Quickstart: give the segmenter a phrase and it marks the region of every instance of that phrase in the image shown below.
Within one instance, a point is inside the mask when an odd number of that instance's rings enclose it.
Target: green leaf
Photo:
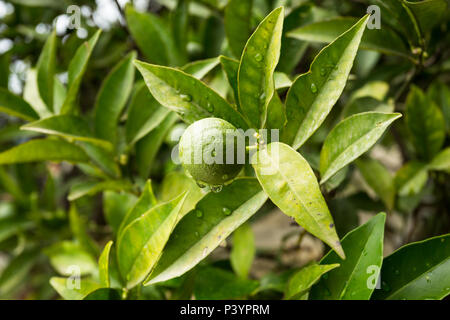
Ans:
[[[239,102],[238,81],[239,61],[233,59],[225,56],[220,56],[220,62],[229,83],[233,91],[234,96],[234,100],[237,106],[239,106]]]
[[[0,54],[0,88],[8,88],[10,69],[9,69],[11,61],[11,56],[10,52],[6,52],[2,54]]]
[[[429,0],[425,1],[403,1],[404,5],[410,9],[413,15],[419,26],[422,35],[426,35],[434,26],[441,22],[446,15],[448,8],[448,3],[444,0]]]
[[[34,226],[34,222],[33,222],[21,217],[12,217],[8,218],[0,219],[0,243],[5,240],[6,240],[15,235],[26,231]]]
[[[287,215],[295,219],[295,221],[309,232],[326,243],[338,253],[344,259],[345,255],[334,227],[334,223],[325,201],[322,195],[314,173],[306,160],[297,152],[286,144],[280,143],[271,143],[265,148],[258,151],[252,158],[252,163],[258,179],[266,193],[274,203]]]
[[[317,22],[295,29],[289,32],[287,36],[300,40],[312,42],[329,43],[331,42],[341,34],[348,30],[359,21],[357,18],[347,17],[339,17]],[[365,49],[378,51],[382,53],[398,55],[407,58],[411,58],[408,48],[405,46],[404,41],[397,35],[398,34],[386,26],[384,26],[380,29],[367,29],[364,34],[361,40],[360,48]]]
[[[390,211],[394,208],[394,204],[396,193],[394,179],[389,171],[378,161],[371,159],[359,159],[355,162],[362,175],[364,179],[367,183],[375,192],[381,199],[385,204],[388,210]]]
[[[115,155],[111,152],[99,147],[91,142],[82,141],[78,141],[77,145],[79,145],[97,167],[99,168],[110,177],[119,178],[121,174],[120,168],[115,160]]]
[[[126,126],[126,134],[127,142],[131,145],[135,143],[161,124],[167,116],[170,110],[162,106],[151,94],[143,82],[142,82],[137,85],[135,93],[130,103],[130,104]]]
[[[248,127],[245,121],[240,114],[229,105],[222,97],[199,80],[188,74],[176,69],[160,66],[147,64],[136,60],[135,64],[141,73],[150,91],[156,100],[166,107],[178,113],[183,120],[189,123],[211,116],[221,118],[231,123],[237,128],[247,129]]]
[[[264,127],[267,116],[267,108],[275,91],[273,74],[279,59],[281,44],[281,39],[284,15],[284,8],[280,7],[271,12],[260,24],[248,41],[244,49],[240,62],[238,74],[239,106],[241,111],[249,120],[255,129]]]
[[[230,256],[230,261],[233,269],[236,274],[241,278],[246,279],[248,275],[255,256],[255,241],[254,237],[253,232],[249,223],[247,222],[242,225],[234,231],[233,236],[233,245],[232,250]]]
[[[137,142],[136,147],[136,158],[137,168],[140,175],[142,178],[147,179],[153,166],[158,152],[165,138],[174,124],[178,118],[177,113],[169,112],[163,121],[153,130],[144,137]]]
[[[431,162],[428,165],[428,169],[431,170],[444,171],[448,173],[450,173],[450,147],[447,147],[447,148],[443,150],[433,158]]]
[[[428,175],[427,166],[423,163],[416,161],[412,161],[407,163],[396,173],[395,180],[395,185],[399,195],[402,196],[409,196],[418,194],[422,190],[426,183],[428,179]]]
[[[212,58],[191,62],[185,65],[181,68],[181,70],[191,75],[200,80],[203,78],[211,71],[220,63],[219,58],[215,57],[213,58]]]
[[[450,265],[450,234],[440,236],[427,239],[423,241],[412,243],[402,247],[384,259],[381,271],[381,290],[377,290],[373,295],[373,299],[396,300],[438,300],[442,299],[450,294],[450,278],[448,277]]]
[[[218,268],[210,267],[199,269],[199,274],[196,279],[194,294],[197,300],[221,300],[242,298],[252,293],[258,286],[258,282],[254,280],[249,280],[236,277],[233,273]]]
[[[160,204],[152,208],[125,227],[117,241],[117,250],[119,269],[126,283],[127,288],[131,288],[142,282],[156,264],[171,233],[178,220],[180,210],[187,195],[184,194],[171,201]]]
[[[385,102],[386,101],[381,101],[369,96],[364,97],[356,98],[349,103],[343,108],[341,117],[346,118],[352,115],[360,113],[373,111],[378,112],[389,113],[393,112],[395,107],[393,101],[389,100]]]
[[[121,223],[117,233],[119,239],[121,234],[125,227],[138,218],[157,204],[157,201],[153,192],[151,182],[152,181],[148,180],[139,198],[134,205],[128,211]],[[174,198],[168,199],[170,200]]]
[[[232,184],[223,187],[221,193],[210,193],[197,203],[196,208],[184,216],[176,227],[171,236],[156,267],[144,284],[146,285],[164,281],[180,276],[191,269],[206,257],[217,247],[236,229],[253,215],[266,201],[267,197],[262,191],[255,178],[238,178]]]
[[[114,241],[110,241],[105,245],[104,249],[99,258],[98,264],[99,266],[99,277],[101,286],[104,287],[109,288],[110,286],[109,265],[109,263],[110,251]]]
[[[83,300],[97,300],[95,301],[102,300],[120,300],[122,299],[120,291],[116,289],[106,288],[100,288],[90,293],[83,298]]]
[[[32,122],[21,127],[22,130],[26,130],[64,137],[64,138],[82,141],[87,141],[106,149],[112,151],[113,147],[109,141],[97,138],[91,131],[87,121],[80,117],[72,115],[57,115],[33,122]]]
[[[75,106],[78,93],[83,76],[86,70],[89,59],[101,33],[101,30],[98,30],[90,39],[82,44],[77,50],[74,56],[70,62],[68,72],[68,89],[66,97],[60,111],[63,114],[73,113]]]
[[[131,34],[139,48],[149,61],[152,63],[163,65],[178,65],[180,61],[173,38],[170,32],[160,19],[160,18],[153,14],[142,13],[135,10],[132,5],[128,4],[125,9],[126,21]]]
[[[18,117],[27,121],[33,121],[39,119],[39,116],[34,110],[26,101],[19,97],[11,93],[5,88],[0,88],[0,112],[3,112],[12,116]]]
[[[71,276],[74,270],[71,267],[75,266],[79,268],[80,276],[97,273],[97,264],[94,258],[79,245],[73,242],[67,241],[63,241],[55,244],[45,249],[45,254],[49,257],[51,265],[60,274],[66,276]]]
[[[384,227],[386,215],[382,212],[374,217],[365,224],[355,229],[346,235],[342,240],[342,245],[348,257],[343,261],[331,250],[320,262],[321,265],[327,265],[335,263],[341,263],[340,267],[329,272],[311,289],[309,298],[313,300],[321,299],[332,300],[368,300],[375,288],[383,258],[383,243]]]
[[[90,181],[78,183],[72,186],[68,195],[68,200],[72,201],[76,200],[85,196],[92,196],[96,194],[106,190],[121,191],[127,191],[132,189],[132,185],[128,181],[124,180],[108,180],[104,181]]]
[[[53,111],[54,87],[54,81],[56,58],[56,48],[57,44],[56,31],[54,30],[50,35],[47,40],[38,61],[37,66],[37,73],[38,87],[40,95],[42,99],[47,106],[50,111]]]
[[[285,298],[290,300],[303,299],[311,287],[320,280],[321,277],[328,272],[340,266],[340,264],[320,265],[314,263],[310,265],[304,267],[297,272],[290,278],[286,288]]]
[[[194,209],[199,200],[201,200],[205,194],[205,193],[201,188],[197,186],[196,182],[185,174],[181,172],[173,171],[175,172],[171,172],[165,176],[161,186],[161,201],[168,201],[174,198],[187,191],[189,192],[184,203],[180,212],[180,218],[182,218],[185,214]]]
[[[424,94],[419,88],[412,86],[411,90],[407,97],[406,103],[405,120],[413,144],[418,154],[422,159],[429,160],[438,153],[444,143],[446,132],[446,124],[441,110],[428,98]]]
[[[251,22],[252,14],[253,0],[242,1],[240,0],[230,0],[225,9],[225,15],[224,20],[226,36],[231,50],[236,57],[241,57],[242,52],[251,33]]]
[[[189,34],[188,29],[190,24],[189,17],[189,7],[190,3],[189,0],[177,0],[177,4],[173,11],[171,12],[170,19],[171,30],[173,35],[174,41],[180,56],[182,57],[183,63],[187,60],[187,46],[189,38]]]
[[[36,249],[30,249],[25,251],[11,260],[6,268],[2,272],[0,276],[0,296],[3,300],[6,295],[10,293],[27,282],[26,278],[30,273],[31,268],[35,265],[38,260],[40,253],[40,251]]]
[[[38,86],[37,77],[37,73],[35,69],[28,69],[25,85],[23,91],[23,98],[26,102],[30,104],[34,110],[39,116],[39,118],[44,118],[52,115],[52,114],[43,101],[40,96]]]
[[[108,75],[104,81],[97,97],[95,109],[95,131],[98,137],[115,143],[117,139],[117,124],[121,113],[126,103],[131,92],[134,80],[135,69],[132,62],[136,57],[136,53],[132,52],[119,62]]]
[[[390,124],[402,115],[398,113],[389,113],[367,112],[354,115],[347,118],[342,121],[334,128],[329,133],[323,145],[320,156],[320,172],[322,177],[321,184],[328,180],[342,168],[357,158],[372,147],[381,136]]]
[[[309,72],[297,77],[287,94],[286,103],[286,113],[288,121],[285,128],[281,133],[281,137],[282,141],[293,146],[295,150],[302,146],[307,139],[318,129],[343,91],[349,73],[352,67],[358,48],[360,41],[365,29],[369,16],[365,16],[360,20],[351,28],[327,46],[319,53],[311,64]]]
[[[66,161],[75,163],[80,162],[88,162],[89,160],[85,153],[81,149],[74,145],[60,140],[40,139],[36,139],[24,143],[0,153],[0,164],[24,163],[27,162],[54,161]]]
[[[100,288],[100,284],[90,279],[82,278],[84,279],[76,279],[57,277],[51,277],[50,282],[51,286],[66,300],[82,300],[91,293],[95,291]],[[79,282],[79,288],[78,285],[78,280]]]
[[[70,227],[73,234],[78,241],[79,245],[85,250],[94,256],[98,255],[99,251],[97,245],[89,235],[87,231],[87,223],[79,214],[76,205],[72,202],[69,212],[69,217]]]
[[[437,106],[441,109],[445,119],[447,127],[447,132],[450,132],[450,88],[444,84],[438,81],[434,81],[428,89],[427,95],[431,100],[435,102]]]
[[[124,192],[106,191],[103,194],[103,212],[106,220],[116,234],[118,234],[119,229],[128,211],[135,205],[137,201],[137,197],[132,194]]]

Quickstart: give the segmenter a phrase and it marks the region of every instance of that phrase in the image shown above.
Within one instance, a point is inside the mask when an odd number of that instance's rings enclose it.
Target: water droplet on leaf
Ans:
[[[262,55],[259,53],[258,52],[255,56],[255,60],[259,62],[262,61]]]
[[[313,82],[311,85],[311,91],[312,93],[316,93],[317,91],[317,87]]]
[[[229,215],[232,213],[230,209],[225,207],[222,209],[222,210],[224,214],[228,216]]]

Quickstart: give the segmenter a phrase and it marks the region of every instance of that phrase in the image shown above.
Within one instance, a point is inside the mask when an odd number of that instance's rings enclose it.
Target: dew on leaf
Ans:
[[[316,93],[317,91],[317,86],[313,83],[312,82],[310,89],[311,87],[311,91],[312,93]]]
[[[229,215],[232,213],[230,209],[225,207],[222,209],[222,211],[223,213],[228,216]]]
[[[182,100],[189,102],[192,101],[192,96],[183,94],[179,95],[181,96]]]
[[[255,60],[259,62],[263,61],[262,60],[262,55],[259,53],[258,52],[255,56]]]

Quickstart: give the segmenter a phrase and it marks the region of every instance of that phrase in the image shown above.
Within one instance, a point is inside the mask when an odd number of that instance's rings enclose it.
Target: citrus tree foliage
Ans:
[[[449,11],[445,0],[325,1],[319,7],[315,1],[270,1],[256,0],[200,1],[194,0],[154,1],[146,8],[110,1],[118,17],[105,26],[94,1],[73,1],[76,11],[67,11],[68,2],[35,0],[7,3],[0,32],[5,47],[0,47],[0,284],[0,298],[77,299],[229,299],[233,298],[336,299],[442,299],[450,294],[450,175]],[[246,163],[235,167],[220,166],[186,167],[177,162],[179,140],[186,128],[207,118],[233,129],[272,130],[268,136],[255,135],[255,143],[246,143]],[[261,251],[254,226],[270,212],[291,217],[298,243],[296,254],[300,254],[305,234],[321,246],[322,254],[303,266],[283,262],[284,246],[271,253]],[[254,260],[270,259],[273,266],[268,275],[261,277]],[[371,4],[379,7],[379,16],[366,13]],[[71,24],[61,27],[62,14]]]

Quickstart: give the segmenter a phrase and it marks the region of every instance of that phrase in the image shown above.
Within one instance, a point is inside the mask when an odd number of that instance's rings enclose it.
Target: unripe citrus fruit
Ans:
[[[179,155],[181,163],[185,169],[198,183],[213,186],[220,186],[230,181],[237,176],[243,166],[242,157],[238,162],[238,156],[245,152],[245,147],[240,142],[244,141],[244,135],[227,121],[217,118],[205,118],[194,123],[189,126],[182,135],[179,146]],[[237,150],[243,148],[244,150]]]

